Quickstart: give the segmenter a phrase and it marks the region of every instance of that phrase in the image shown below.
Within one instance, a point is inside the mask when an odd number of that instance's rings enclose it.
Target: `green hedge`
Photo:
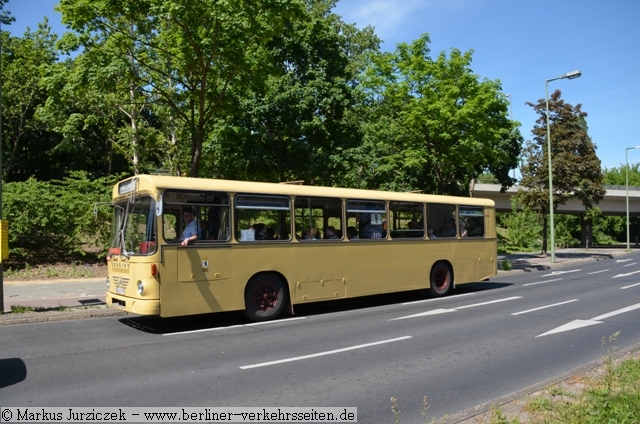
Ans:
[[[103,252],[108,243],[112,216],[112,208],[98,208],[98,215],[93,214],[95,202],[110,202],[112,190],[115,183],[123,178],[123,175],[105,177],[95,180],[90,180],[85,172],[75,172],[63,180],[43,182],[31,178],[23,182],[12,182],[3,184],[2,196],[3,208],[3,219],[9,220],[9,238],[10,252],[19,252],[22,246],[39,242],[48,245],[52,243],[60,243],[60,249],[66,253],[84,253],[89,248],[98,248]]]

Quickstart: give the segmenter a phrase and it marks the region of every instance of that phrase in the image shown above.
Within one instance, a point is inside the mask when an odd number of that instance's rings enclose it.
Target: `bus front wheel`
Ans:
[[[451,270],[448,264],[444,262],[437,262],[433,267],[431,271],[430,284],[430,292],[433,296],[438,297],[445,296],[450,292],[452,285],[452,279]]]
[[[254,321],[263,321],[273,319],[280,315],[286,303],[286,293],[284,284],[281,278],[272,274],[262,274],[254,277],[250,280],[246,288],[245,295],[245,315],[250,319]]]

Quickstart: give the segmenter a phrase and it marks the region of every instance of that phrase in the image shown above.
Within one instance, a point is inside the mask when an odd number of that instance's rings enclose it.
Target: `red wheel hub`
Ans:
[[[267,311],[273,309],[277,305],[278,299],[278,294],[274,287],[268,284],[264,284],[259,286],[254,293],[254,298],[256,302],[256,306],[263,311]]]

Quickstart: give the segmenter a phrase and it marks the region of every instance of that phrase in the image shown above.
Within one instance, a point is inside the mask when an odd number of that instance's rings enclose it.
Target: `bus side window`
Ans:
[[[410,238],[423,238],[425,233],[424,228],[423,203],[395,202],[390,202],[389,206],[390,212],[391,235],[393,239]]]
[[[435,234],[436,238],[449,238],[456,237],[456,224],[455,220],[456,208],[454,205],[446,204],[442,204],[430,203],[427,208],[427,218],[428,228],[432,228]]]
[[[276,231],[284,232],[290,228],[290,202],[288,197],[280,196],[254,195],[243,194],[235,197],[235,237],[239,242],[276,240]]]
[[[464,222],[467,234],[466,237],[484,237],[485,233],[484,228],[484,209],[481,207],[461,206],[458,208],[458,212],[460,219],[460,223]]]
[[[342,199],[334,198],[296,197],[294,204],[294,213],[295,231],[299,240],[334,240],[341,239],[343,234],[342,215]]]
[[[350,227],[352,222],[356,222],[359,239],[386,239],[388,230],[386,210],[385,202],[369,200],[347,200],[347,222]]]

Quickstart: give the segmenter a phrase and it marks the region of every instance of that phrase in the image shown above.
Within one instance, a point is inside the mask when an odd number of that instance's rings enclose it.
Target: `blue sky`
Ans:
[[[534,102],[545,97],[545,81],[578,69],[583,75],[578,79],[549,82],[549,92],[560,89],[564,100],[572,104],[582,104],[582,110],[588,113],[589,134],[598,147],[597,152],[603,167],[612,168],[624,165],[626,147],[640,146],[640,15],[640,1],[632,0],[462,0],[340,0],[335,10],[347,23],[356,23],[358,27],[372,25],[384,43],[382,49],[391,51],[401,42],[409,43],[424,33],[430,33],[432,57],[454,48],[474,51],[472,69],[480,77],[501,81],[504,93],[511,95],[513,119],[521,122],[520,132],[529,141],[536,116],[526,102]],[[28,25],[34,30],[46,15],[55,31],[62,35],[64,31],[60,16],[52,9],[58,0],[10,0],[6,7],[17,20],[8,29],[15,35],[21,35]],[[629,151],[629,163],[640,163],[640,149]]]

